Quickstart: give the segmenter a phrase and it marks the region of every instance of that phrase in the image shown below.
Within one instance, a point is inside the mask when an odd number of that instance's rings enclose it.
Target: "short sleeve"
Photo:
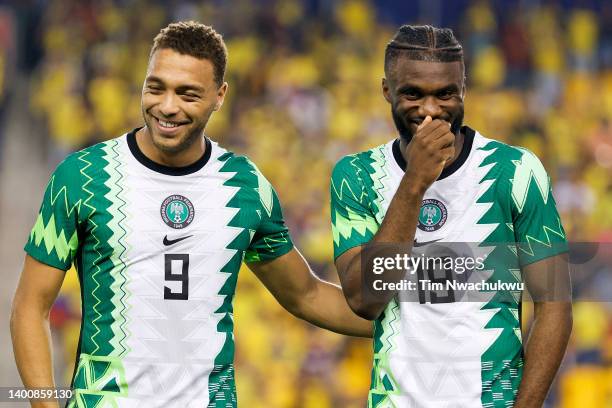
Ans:
[[[337,163],[333,170],[330,184],[332,233],[334,245],[334,255],[335,259],[351,248],[364,244],[370,241],[378,229],[378,225],[369,204],[369,199],[365,188],[364,179],[358,174],[365,172],[360,169],[357,156],[346,156]]]
[[[258,190],[261,206],[258,211],[261,217],[261,221],[245,254],[245,263],[271,260],[277,258],[289,252],[293,247],[288,230],[285,224],[279,199],[275,191],[267,179],[266,179],[255,166],[255,170],[258,180]]]
[[[59,165],[51,176],[45,191],[42,203],[36,220],[24,249],[30,256],[43,263],[62,270],[70,269],[79,244],[78,231],[81,189],[80,174],[71,155]]]
[[[519,263],[524,266],[561,253],[567,252],[568,248],[566,237],[551,189],[550,179],[540,160],[531,152],[525,149],[521,149],[523,153],[521,159],[515,162],[516,166],[511,184],[511,193],[513,205],[513,225],[516,240],[519,246]]]

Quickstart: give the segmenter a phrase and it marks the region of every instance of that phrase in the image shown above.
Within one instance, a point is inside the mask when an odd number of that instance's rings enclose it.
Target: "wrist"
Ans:
[[[426,182],[422,181],[409,176],[410,175],[405,175],[402,181],[404,191],[411,196],[417,198],[422,198],[429,186]]]

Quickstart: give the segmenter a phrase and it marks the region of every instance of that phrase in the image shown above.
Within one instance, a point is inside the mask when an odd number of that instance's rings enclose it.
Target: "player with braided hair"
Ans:
[[[331,215],[336,265],[348,304],[358,315],[375,321],[373,370],[368,407],[541,407],[564,353],[572,325],[568,267],[563,258],[567,250],[565,234],[551,192],[549,179],[540,161],[529,151],[486,138],[463,123],[466,90],[463,48],[449,28],[403,25],[386,47],[382,88],[398,132],[397,138],[367,151],[343,157],[335,166],[331,182]],[[380,243],[404,244],[404,250],[451,247],[451,243],[476,243],[475,251],[484,254],[483,283],[526,284],[534,299],[535,321],[524,351],[520,319],[520,296],[501,290],[495,293],[477,293],[476,300],[466,301],[448,282],[472,279],[478,275],[472,271],[418,269],[417,298],[388,284],[381,289],[380,278],[393,285],[408,276],[401,269],[390,275],[377,275],[367,262],[369,249],[380,251]],[[551,286],[541,280],[552,269],[557,286],[564,302],[546,301]],[[420,282],[446,282],[444,290],[428,288]]]

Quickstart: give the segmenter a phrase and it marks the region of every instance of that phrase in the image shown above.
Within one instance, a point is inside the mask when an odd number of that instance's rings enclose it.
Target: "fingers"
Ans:
[[[446,132],[441,135],[431,142],[433,146],[437,146],[440,150],[447,147],[452,146],[455,144],[455,135],[449,132]]]
[[[443,125],[438,127],[430,133],[423,137],[423,141],[428,144],[436,144],[441,143],[440,146],[445,146],[449,142],[454,142],[454,136],[445,125]]]
[[[451,124],[446,121],[438,119],[432,120],[430,116],[427,116],[423,121],[417,128],[416,135],[421,138],[431,141],[435,140],[445,134],[450,132]]]
[[[429,115],[418,125],[416,134],[410,142],[408,146],[408,150],[419,151],[430,156],[436,163],[445,163],[454,158],[455,152],[455,135],[450,131],[451,127],[450,123],[441,119],[433,119]]]
[[[440,151],[440,155],[444,158],[445,163],[453,159],[455,155],[455,149],[454,144],[452,145],[444,148]]]
[[[432,122],[432,119],[430,115],[429,114],[417,128],[417,132],[418,132],[427,125]]]

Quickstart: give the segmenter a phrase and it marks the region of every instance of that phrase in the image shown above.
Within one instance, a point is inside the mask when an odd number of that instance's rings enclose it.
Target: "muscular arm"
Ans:
[[[408,166],[396,193],[391,202],[381,225],[370,243],[402,243],[406,245],[406,251],[410,251],[414,240],[421,204],[425,191],[440,175],[447,161],[455,155],[454,136],[450,131],[448,123],[428,117],[420,127],[407,148]],[[345,252],[336,259],[336,265],[346,298],[352,310],[361,317],[371,320],[376,319],[395,295],[397,291],[379,291],[375,296],[367,293],[362,282],[370,280],[362,275],[361,258],[363,247],[355,247]],[[390,280],[400,280],[401,276],[392,276]]]
[[[271,261],[257,262],[247,264],[250,268],[285,309],[296,316],[320,327],[328,329],[338,333],[363,337],[372,337],[372,323],[359,317],[352,312],[343,296],[341,288],[333,284],[322,280],[315,276],[305,260],[297,250],[293,249],[288,253]]]
[[[49,312],[63,282],[65,271],[48,266],[39,262],[30,256],[26,256],[23,271],[14,297],[10,322],[11,335],[16,362],[23,383],[26,388],[48,388],[55,387],[53,375],[49,321]],[[31,407],[58,407],[57,402],[33,402]]]
[[[548,393],[549,389],[564,356],[572,327],[571,286],[566,255],[558,255],[527,266],[523,271],[528,288],[534,301],[534,320],[527,343],[526,349],[524,370],[515,405],[516,408],[533,407],[541,407]]]

